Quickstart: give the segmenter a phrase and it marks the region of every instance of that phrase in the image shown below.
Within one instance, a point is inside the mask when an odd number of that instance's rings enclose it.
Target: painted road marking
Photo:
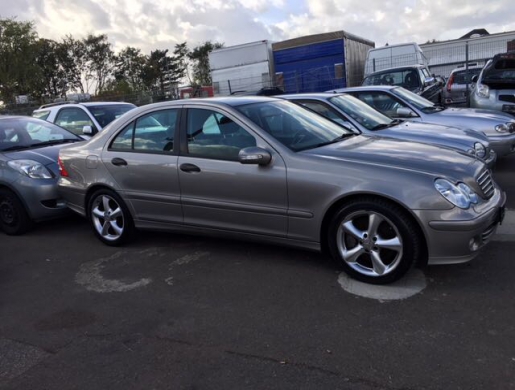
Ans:
[[[121,258],[129,252],[118,252],[111,256],[82,264],[78,273],[76,274],[75,281],[79,284],[83,286],[88,290],[102,293],[121,292],[125,292],[148,285],[152,282],[152,278],[143,278],[133,282],[134,283],[127,283],[114,279],[107,279],[102,276],[102,271],[108,262]],[[149,256],[151,257],[156,255],[156,251],[153,249],[139,252],[140,257]]]
[[[427,285],[425,276],[421,270],[417,269],[412,269],[404,276],[399,280],[393,283],[386,285],[374,285],[361,282],[351,278],[346,273],[341,273],[338,278],[339,283],[346,292],[362,297],[384,301],[399,300],[406,299],[423,291]]]

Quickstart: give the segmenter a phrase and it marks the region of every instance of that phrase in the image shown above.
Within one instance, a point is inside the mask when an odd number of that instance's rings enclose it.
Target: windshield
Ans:
[[[437,106],[432,102],[419,95],[400,87],[391,90],[393,94],[397,96],[406,101],[418,109],[424,112],[429,113],[443,110],[443,107]]]
[[[330,143],[337,142],[345,137],[354,135],[353,132],[336,124],[331,121],[324,118],[319,115],[293,103],[285,101],[273,101],[275,102],[256,103],[235,107],[239,111],[285,146],[294,151],[299,151],[319,147]]]
[[[374,130],[388,126],[392,121],[391,119],[380,112],[374,109],[367,104],[356,98],[350,95],[340,95],[329,98],[329,101],[339,108],[345,114],[369,130]]]
[[[488,63],[483,70],[482,83],[492,86],[496,86],[496,84],[515,84],[515,54],[508,53],[497,56],[494,60]]]
[[[31,148],[50,144],[54,144],[69,142],[81,141],[83,140],[67,130],[45,121],[26,117],[28,118],[10,118],[0,120],[0,151]]]
[[[103,128],[116,119],[125,113],[131,110],[137,106],[130,104],[117,104],[115,105],[108,105],[88,106],[86,107],[91,113],[95,118],[101,127]]]

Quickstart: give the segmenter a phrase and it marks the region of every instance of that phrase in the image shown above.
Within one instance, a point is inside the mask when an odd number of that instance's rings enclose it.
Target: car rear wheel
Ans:
[[[417,260],[421,250],[421,243],[417,228],[414,223],[404,210],[395,204],[379,199],[372,198],[350,202],[343,206],[333,218],[329,230],[329,247],[332,256],[351,277],[364,282],[375,284],[384,284],[393,282],[403,276]]]
[[[90,199],[88,208],[89,216],[94,232],[101,241],[110,246],[118,246],[125,242],[132,236],[134,229],[133,220],[127,207],[118,194],[111,190],[103,189],[94,193]]]
[[[29,230],[33,225],[33,224],[23,204],[12,191],[5,189],[0,189],[0,227],[7,235],[19,235],[24,233]]]

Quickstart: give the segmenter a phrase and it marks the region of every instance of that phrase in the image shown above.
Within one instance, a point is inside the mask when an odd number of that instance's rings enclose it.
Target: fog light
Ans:
[[[480,245],[479,240],[479,238],[475,237],[477,238],[472,238],[469,242],[469,249],[473,252],[477,251],[478,250]]]

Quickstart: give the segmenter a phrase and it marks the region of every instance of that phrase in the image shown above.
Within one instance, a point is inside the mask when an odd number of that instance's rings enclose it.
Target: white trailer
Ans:
[[[222,96],[237,92],[245,91],[247,92],[260,90],[261,88],[273,86],[271,77],[274,73],[272,49],[272,43],[267,40],[254,42],[217,49],[209,53],[209,59],[212,81],[215,95]]]

